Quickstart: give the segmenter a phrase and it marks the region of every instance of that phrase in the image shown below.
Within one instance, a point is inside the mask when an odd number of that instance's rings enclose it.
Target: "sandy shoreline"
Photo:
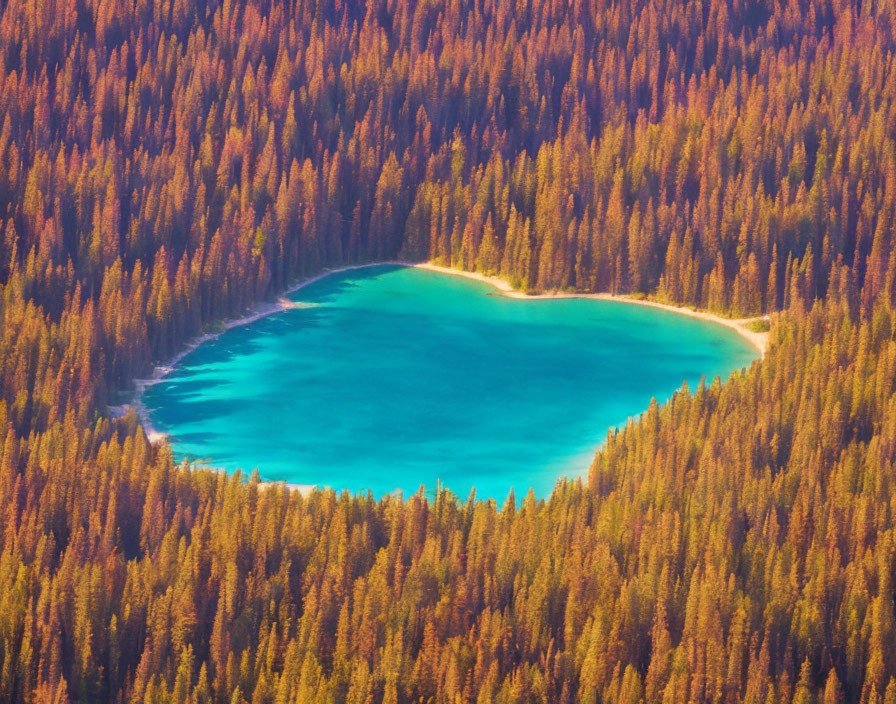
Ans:
[[[750,331],[745,324],[757,318],[741,319],[728,319],[710,313],[653,301],[606,293],[575,293],[557,292],[529,294],[516,290],[506,281],[497,277],[443,266],[427,262],[414,262],[391,260],[325,269],[290,286],[273,302],[263,302],[243,316],[225,321],[216,329],[197,336],[188,342],[182,350],[165,362],[155,366],[150,377],[134,379],[134,392],[131,402],[116,406],[109,406],[108,410],[115,416],[125,415],[132,407],[137,414],[150,442],[155,443],[165,439],[167,435],[154,427],[142,399],[147,388],[160,382],[191,352],[206,342],[216,338],[228,330],[248,324],[277,313],[310,305],[288,300],[287,296],[330,275],[365,268],[388,265],[418,268],[439,273],[463,277],[489,284],[506,297],[523,300],[578,298],[619,302],[652,307],[712,322],[732,329],[746,340],[764,357],[770,333]],[[285,483],[287,487],[306,493],[315,486]],[[261,482],[265,486],[283,485],[285,482]],[[211,465],[197,463],[197,467],[219,470]]]
[[[704,311],[654,301],[607,293],[552,292],[536,294],[529,294],[516,290],[506,281],[497,277],[447,267],[426,262],[406,265],[441,273],[465,277],[492,285],[507,297],[524,300],[564,299],[577,298],[618,302],[646,306],[684,315],[721,325],[732,329],[745,339],[764,357],[767,348],[769,332],[754,332],[745,326],[748,322],[761,319],[768,319],[768,315],[751,318],[730,319]]]
[[[259,481],[257,486],[261,489],[267,489],[275,487],[283,487],[289,490],[294,490],[299,492],[303,495],[307,495],[315,489],[317,485],[309,484],[304,484],[282,481]],[[228,473],[228,469],[199,461],[189,462],[183,460],[177,466],[190,470],[205,470],[224,474]],[[243,470],[243,478],[247,480],[251,477],[251,473],[247,473]],[[163,433],[161,437],[166,437]]]

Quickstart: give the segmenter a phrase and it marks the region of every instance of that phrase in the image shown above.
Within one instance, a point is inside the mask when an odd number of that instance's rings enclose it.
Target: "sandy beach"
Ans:
[[[610,301],[646,306],[660,309],[715,323],[732,329],[745,339],[763,356],[767,349],[769,333],[752,331],[746,326],[751,322],[762,319],[769,320],[768,316],[759,316],[752,318],[731,319],[704,311],[643,299],[607,293],[552,292],[529,294],[516,290],[506,281],[497,277],[447,267],[426,262],[406,265],[447,274],[460,276],[490,284],[507,297],[524,300],[533,300],[575,298]]]

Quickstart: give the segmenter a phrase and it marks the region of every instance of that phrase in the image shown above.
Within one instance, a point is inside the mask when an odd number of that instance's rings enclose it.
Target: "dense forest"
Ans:
[[[0,9],[0,702],[293,702],[619,702],[896,703],[896,4],[891,0],[367,0],[5,0]],[[397,258],[432,261],[502,276],[519,288],[639,293],[732,315],[777,311],[768,355],[741,374],[685,390],[608,439],[585,481],[560,481],[548,501],[509,496],[502,506],[442,492],[399,499],[318,491],[307,495],[247,478],[176,467],[167,444],[150,445],[134,414],[110,419],[106,403],[195,335],[326,266]]]

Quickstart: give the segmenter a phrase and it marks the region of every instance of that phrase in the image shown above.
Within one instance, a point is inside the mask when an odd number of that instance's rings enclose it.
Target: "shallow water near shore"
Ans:
[[[424,484],[430,494],[438,481],[464,499],[474,486],[478,497],[502,501],[512,486],[520,498],[531,486],[538,497],[546,497],[560,476],[585,476],[593,452],[611,429],[646,410],[652,396],[664,402],[685,380],[693,389],[702,377],[727,376],[759,356],[755,349],[734,331],[712,323],[661,310],[618,302],[580,299],[520,300],[502,296],[486,283],[410,267],[380,266],[331,274],[304,287],[289,297],[307,304],[230,330],[190,352],[168,376],[145,390],[142,401],[156,429],[167,433],[176,455],[230,470],[258,468],[262,479],[386,494],[400,488],[407,496]]]

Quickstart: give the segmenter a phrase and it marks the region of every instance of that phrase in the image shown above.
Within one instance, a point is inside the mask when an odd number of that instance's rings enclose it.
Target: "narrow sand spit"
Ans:
[[[217,337],[225,331],[248,324],[285,310],[306,307],[311,304],[288,300],[287,296],[331,274],[383,265],[414,267],[426,270],[473,279],[491,285],[503,295],[514,299],[529,300],[580,298],[611,301],[648,306],[701,319],[725,326],[735,331],[754,346],[763,356],[767,348],[769,333],[752,331],[746,327],[748,323],[761,318],[729,319],[706,312],[652,301],[605,293],[580,293],[550,292],[530,295],[516,290],[506,281],[498,277],[446,267],[428,262],[423,263],[394,260],[390,261],[353,265],[323,270],[319,273],[298,282],[289,288],[274,302],[261,303],[247,315],[223,322],[216,330],[200,335],[189,342],[183,350],[165,362],[155,367],[148,378],[134,380],[135,391],[132,403],[118,406],[111,406],[107,409],[115,416],[125,415],[130,408],[134,408],[151,443],[157,443],[167,436],[153,427],[147,410],[142,401],[145,390],[165,378],[185,356],[202,344]],[[286,483],[285,487],[306,493],[312,489],[313,485],[299,485]],[[261,482],[261,487],[282,486],[284,482]],[[219,469],[205,463],[195,466],[210,469]]]

